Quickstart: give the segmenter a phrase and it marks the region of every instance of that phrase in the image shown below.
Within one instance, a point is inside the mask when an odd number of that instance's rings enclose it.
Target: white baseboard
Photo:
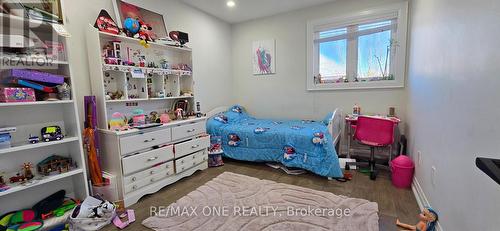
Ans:
[[[415,177],[414,177],[412,185],[412,190],[415,196],[418,205],[421,211],[423,208],[427,206],[432,207],[429,202],[422,188],[421,187],[419,182],[417,178]],[[443,229],[438,221],[436,228],[436,231],[443,231]]]

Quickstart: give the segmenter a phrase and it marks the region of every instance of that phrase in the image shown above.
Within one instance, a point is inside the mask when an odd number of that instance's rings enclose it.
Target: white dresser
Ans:
[[[210,139],[206,132],[206,118],[197,118],[188,120],[176,121],[158,127],[141,130],[135,129],[118,132],[107,130],[100,130],[101,161],[103,170],[116,176],[119,199],[124,201],[126,207],[136,203],[142,196],[156,192],[162,188],[192,174],[198,170],[203,170],[207,168],[208,150]]]

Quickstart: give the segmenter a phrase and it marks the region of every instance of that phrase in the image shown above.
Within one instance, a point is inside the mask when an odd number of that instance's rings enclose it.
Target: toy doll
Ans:
[[[147,48],[151,45],[148,44],[149,41],[153,41],[151,34],[152,27],[148,24],[143,22],[144,21],[139,21],[140,27],[138,33],[134,36],[140,39],[140,44],[146,48]]]
[[[438,220],[438,216],[436,212],[431,208],[427,207],[423,209],[423,210],[419,215],[419,222],[415,225],[411,225],[403,223],[400,222],[398,218],[396,221],[396,225],[406,230],[427,231],[435,231],[436,224]]]
[[[22,167],[23,167],[24,175],[24,177],[27,179],[25,180],[30,180],[35,177],[34,176],[31,169],[33,168],[32,164],[28,162],[29,163],[24,163]]]

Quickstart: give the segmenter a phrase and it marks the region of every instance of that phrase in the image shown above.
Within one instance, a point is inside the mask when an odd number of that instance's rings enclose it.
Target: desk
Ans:
[[[352,125],[356,125],[358,117],[350,114],[346,114],[345,120],[347,128],[347,158],[352,158],[350,157],[351,149],[351,142],[353,134],[353,132]],[[371,117],[387,119],[392,121],[395,123],[396,127],[401,121],[400,119],[396,117],[378,116],[371,116]],[[390,145],[390,156],[392,156],[392,145]]]

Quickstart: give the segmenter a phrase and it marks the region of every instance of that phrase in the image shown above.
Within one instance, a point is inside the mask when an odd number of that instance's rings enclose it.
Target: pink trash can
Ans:
[[[404,155],[401,155],[391,161],[392,182],[395,187],[402,188],[407,188],[411,186],[413,178],[415,166],[413,162],[409,157]]]

